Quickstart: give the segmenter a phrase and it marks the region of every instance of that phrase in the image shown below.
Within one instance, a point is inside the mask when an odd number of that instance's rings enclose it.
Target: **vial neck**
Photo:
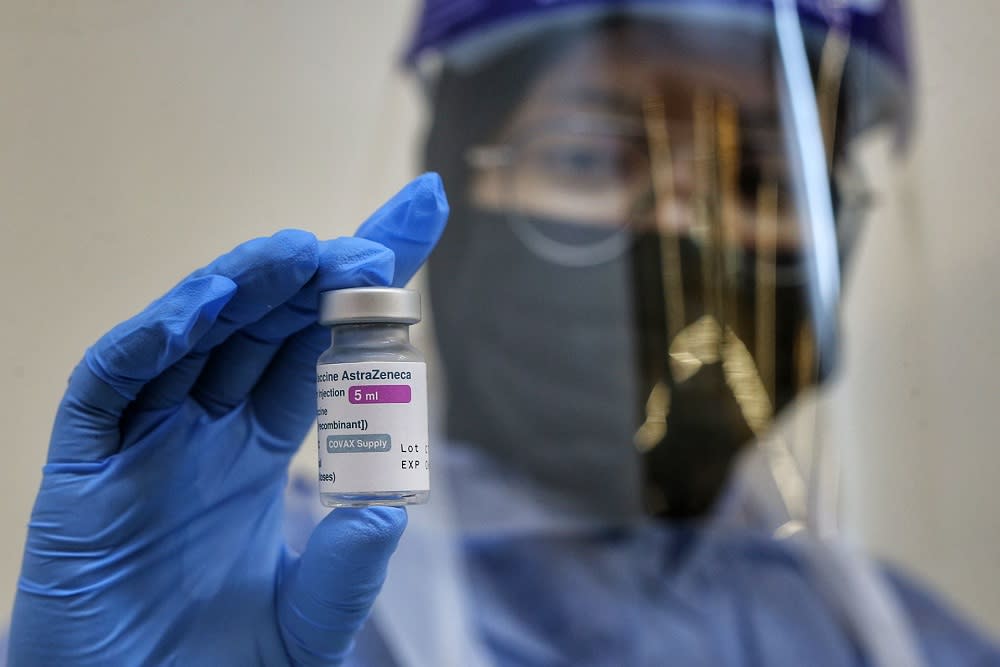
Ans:
[[[331,330],[332,343],[339,347],[362,347],[405,344],[410,344],[409,325],[397,323],[365,323],[363,324],[344,324],[333,326]]]

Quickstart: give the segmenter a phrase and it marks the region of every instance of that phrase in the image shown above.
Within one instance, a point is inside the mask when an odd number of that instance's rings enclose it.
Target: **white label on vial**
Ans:
[[[429,455],[426,365],[421,362],[361,362],[317,365],[317,411],[319,459],[319,489],[321,493],[372,493],[429,490]]]

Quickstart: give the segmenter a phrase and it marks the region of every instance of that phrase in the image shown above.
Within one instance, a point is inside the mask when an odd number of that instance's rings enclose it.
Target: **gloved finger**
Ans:
[[[360,226],[355,235],[380,243],[394,251],[396,260],[394,279],[392,285],[398,287],[405,285],[427,258],[443,231],[448,217],[449,207],[441,178],[435,173],[425,173],[407,185]]]
[[[408,184],[373,214],[359,229],[356,238],[344,238],[321,243],[315,277],[283,306],[247,327],[228,344],[215,351],[194,388],[193,395],[211,414],[222,414],[241,402],[262,375],[283,339],[315,322],[320,291],[367,285],[402,285],[408,282],[438,241],[448,217],[448,206],[440,176],[436,174],[423,174]],[[289,424],[297,430],[299,421]]]
[[[386,285],[392,282],[394,261],[393,253],[382,245],[364,239],[345,237],[319,244],[318,268],[312,279],[296,294],[285,303],[231,336],[214,351],[192,391],[192,395],[210,414],[223,414],[245,400],[288,337],[316,322],[319,291],[357,286]]]
[[[337,509],[330,513],[315,529],[301,558],[291,566],[279,590],[278,619],[286,650],[294,664],[309,665],[339,664],[351,650],[354,637],[368,616],[372,605],[385,579],[388,562],[406,525],[406,509],[391,507],[374,507],[362,509]]]
[[[277,309],[300,290],[315,274],[318,263],[318,242],[313,234],[299,230],[283,230],[270,237],[253,239],[238,246],[192,274],[186,280],[208,274],[224,276],[232,280],[238,287],[237,293],[221,312],[215,326],[200,339],[182,362],[166,370],[146,387],[137,400],[136,411],[157,410],[172,407],[184,400],[201,373],[212,349],[245,326],[258,320]]]
[[[210,329],[227,303],[234,297],[238,286],[229,278],[207,274],[183,282],[137,315],[115,327],[86,352],[84,359],[73,372],[66,392],[58,411],[48,454],[48,462],[100,460],[117,452],[120,440],[120,417],[146,383],[185,356]]]
[[[315,417],[315,366],[317,358],[329,344],[329,332],[314,325],[289,339],[261,377],[252,395],[255,415],[264,429],[273,436],[275,446],[290,443],[297,447]],[[386,245],[395,257],[395,273],[390,284],[401,285],[406,283],[433,248],[443,230],[447,219],[448,209],[440,179],[436,174],[425,174],[405,187],[360,227],[358,235]],[[321,264],[314,282],[316,293],[308,295],[316,308],[319,292],[337,288],[334,274]]]
[[[251,400],[257,422],[273,441],[267,443],[274,449],[283,448],[290,457],[302,442],[314,422],[316,413],[316,361],[324,350],[330,346],[331,337],[329,329],[314,323],[287,340],[252,392]]]
[[[176,406],[183,401],[201,373],[209,357],[209,350],[193,350],[184,357],[148,383],[140,392],[135,402],[130,405],[123,418],[127,429],[131,414],[163,410]]]

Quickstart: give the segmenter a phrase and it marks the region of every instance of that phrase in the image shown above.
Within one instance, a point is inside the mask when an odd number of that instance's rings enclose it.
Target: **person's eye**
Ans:
[[[622,147],[612,143],[605,142],[599,143],[577,142],[575,143],[557,143],[539,148],[534,152],[533,161],[535,168],[541,170],[543,177],[561,184],[589,188],[605,187],[625,183],[630,177],[633,166],[626,150]]]
[[[618,156],[609,151],[587,146],[569,146],[552,149],[544,153],[544,162],[546,167],[553,172],[577,176],[586,176],[591,175],[602,176],[611,175],[619,172],[619,163]]]

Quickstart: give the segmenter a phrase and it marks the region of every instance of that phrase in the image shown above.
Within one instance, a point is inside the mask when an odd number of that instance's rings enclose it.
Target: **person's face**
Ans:
[[[707,236],[710,221],[698,216],[697,200],[712,197],[729,211],[725,218],[725,241],[747,247],[755,244],[762,192],[774,193],[779,221],[772,242],[780,248],[795,247],[801,235],[789,211],[788,182],[775,88],[768,59],[769,48],[758,38],[739,33],[713,32],[711,41],[650,26],[633,26],[599,33],[573,47],[535,81],[494,142],[512,148],[512,163],[506,168],[477,169],[471,182],[470,198],[478,207],[585,225],[656,227],[699,239]],[[713,187],[708,172],[721,175]]]
[[[496,355],[463,364],[457,384],[475,389],[476,372],[497,375],[518,368],[502,403],[482,421],[514,404],[534,433],[548,433],[597,476],[611,464],[640,457],[646,509],[655,515],[690,516],[706,512],[722,488],[737,452],[772,426],[775,415],[818,378],[803,257],[810,250],[796,211],[792,174],[773,69],[774,43],[766,36],[713,27],[709,32],[633,23],[615,27],[601,26],[577,38],[542,68],[493,137],[465,153],[470,165],[466,238],[461,262],[451,267],[483,306],[474,319],[482,336],[495,344]],[[548,484],[559,484],[560,473],[541,442],[518,451],[525,466]],[[543,387],[561,387],[552,396]]]

